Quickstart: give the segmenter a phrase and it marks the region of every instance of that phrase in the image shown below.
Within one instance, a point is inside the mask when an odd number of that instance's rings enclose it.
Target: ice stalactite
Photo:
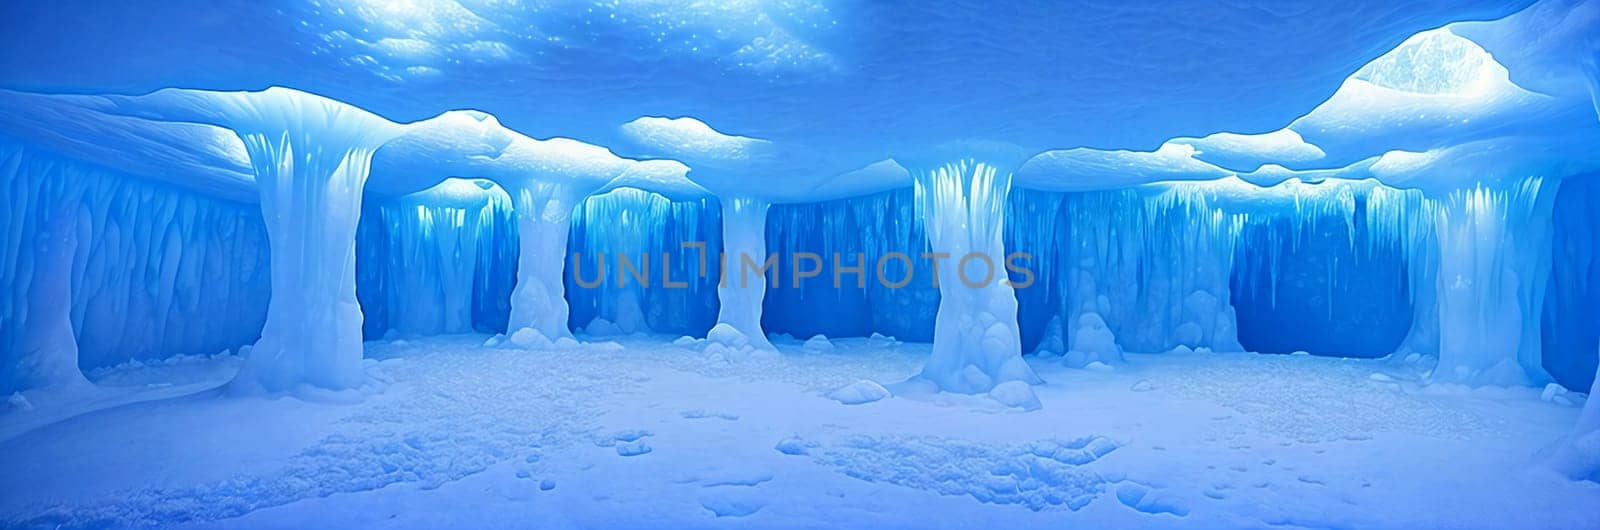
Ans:
[[[1277,353],[1306,352],[1316,355],[1375,358],[1391,355],[1407,333],[1414,310],[1408,288],[1406,248],[1400,240],[1408,235],[1395,230],[1394,225],[1407,222],[1408,211],[1393,211],[1388,197],[1395,191],[1368,181],[1332,180],[1311,184],[1278,185],[1266,193],[1293,187],[1295,207],[1276,201],[1246,210],[1247,222],[1236,252],[1232,291],[1239,320],[1240,344],[1252,351]],[[1283,334],[1283,329],[1299,329],[1295,334]]]
[[[370,113],[336,102],[280,88],[257,93],[227,93],[215,95],[228,123],[245,144],[254,173],[271,246],[271,299],[262,336],[231,386],[236,391],[286,391],[304,384],[327,389],[348,389],[362,383],[362,315],[355,293],[355,238],[364,187],[374,151],[403,131],[398,126]]]
[[[1436,229],[1439,204],[1416,189],[1403,190],[1378,185],[1367,196],[1366,221],[1374,243],[1393,246],[1406,264],[1407,293],[1413,308],[1409,329],[1391,357],[1395,360],[1414,363],[1425,357],[1436,358],[1439,350],[1439,327],[1436,280],[1440,257]]]
[[[520,249],[519,253],[516,284],[513,291],[507,333],[513,343],[523,347],[548,344],[561,339],[572,339],[572,334],[568,326],[569,309],[565,294],[563,272],[573,209],[584,194],[570,186],[552,182],[533,180],[510,188],[517,224]]]
[[[492,290],[494,285],[478,281],[493,275],[493,244],[502,225],[497,221],[512,211],[509,197],[491,182],[451,178],[430,189],[400,197],[378,209],[378,222],[384,224],[387,242],[369,242],[385,246],[383,303],[386,307],[387,327],[401,333],[425,335],[467,333],[477,328],[473,301],[480,290]]]
[[[1504,188],[1477,187],[1454,191],[1443,199],[1436,219],[1439,250],[1436,290],[1439,324],[1439,363],[1433,375],[1434,380],[1472,384],[1518,385],[1539,384],[1549,380],[1541,365],[1540,312],[1551,269],[1551,211],[1558,182],[1531,178]]]
[[[0,366],[0,372],[7,376],[0,391],[7,394],[21,390],[66,393],[81,391],[91,386],[79,368],[79,350],[72,323],[73,265],[78,249],[83,189],[75,182],[86,177],[68,165],[43,163],[24,164],[20,150],[8,157],[0,168],[7,176],[8,184],[25,184],[17,173],[26,169],[43,172],[43,182],[31,191],[38,195],[28,198],[40,204],[31,210],[20,200],[6,202],[15,213],[26,218],[13,220],[12,225],[19,230],[8,237],[14,244],[8,245],[7,268],[18,267],[16,282],[8,282],[18,287],[16,309],[8,312],[7,335],[16,334],[5,338],[4,364]]]
[[[1041,381],[1022,358],[1015,293],[1003,269],[1006,254],[1002,239],[1005,206],[1012,176],[984,163],[964,161],[917,174],[915,184],[916,206],[933,255],[945,255],[934,264],[940,295],[931,355],[919,377],[936,384],[941,390],[963,393],[982,393],[1008,382],[1037,383]]]
[[[1179,348],[1239,351],[1234,311],[1230,301],[1229,281],[1234,251],[1245,217],[1224,212],[1211,204],[1213,197],[1182,184],[1164,188],[1065,193],[1026,191],[1013,195],[1013,210],[1026,213],[1013,216],[1015,227],[1007,233],[1011,251],[1030,254],[1041,285],[1030,288],[1027,295],[1054,298],[1055,314],[1045,330],[1060,326],[1059,336],[1047,336],[1040,344],[1040,353],[1063,354],[1070,366],[1120,360],[1122,351],[1157,352]]]
[[[715,234],[717,220],[712,200],[704,198],[673,200],[660,194],[624,187],[584,199],[574,212],[572,241],[569,247],[574,269],[568,276],[568,300],[572,307],[572,323],[592,335],[608,335],[659,332],[699,335],[711,327],[716,305],[712,272],[719,247]]]
[[[652,230],[650,225],[664,220],[659,213],[650,211],[650,194],[636,189],[620,189],[584,201],[582,208],[587,219],[597,221],[603,216],[604,222],[585,222],[586,236],[606,243],[605,249],[593,248],[597,256],[606,256],[597,260],[595,270],[608,267],[600,288],[604,293],[598,301],[596,315],[584,328],[593,335],[624,335],[650,332],[650,326],[643,315],[644,291],[655,278],[653,268],[660,265],[649,249],[648,240],[661,239],[660,230]]]
[[[723,256],[721,262],[721,277],[718,289],[719,311],[716,325],[707,333],[707,340],[730,353],[746,353],[751,350],[773,350],[761,326],[761,313],[769,274],[765,266],[769,256],[766,245],[766,221],[769,203],[757,199],[735,197],[723,199],[721,208]]]

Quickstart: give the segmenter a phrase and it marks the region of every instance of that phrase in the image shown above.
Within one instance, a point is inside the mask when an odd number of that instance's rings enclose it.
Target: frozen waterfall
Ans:
[[[983,393],[1004,382],[1019,381],[1032,384],[1040,381],[1023,359],[1017,321],[1017,302],[1009,278],[1001,271],[1006,255],[1002,242],[1004,210],[1012,176],[982,162],[962,161],[919,174],[916,178],[916,205],[927,236],[940,298],[933,339],[933,351],[920,376],[951,392]]]
[[[769,260],[766,241],[766,222],[769,203],[756,199],[738,197],[723,200],[721,210],[723,251],[720,263],[721,276],[718,288],[719,311],[716,324],[708,333],[707,340],[733,352],[773,349],[761,325],[763,301],[768,284],[768,276],[777,274],[775,260]]]

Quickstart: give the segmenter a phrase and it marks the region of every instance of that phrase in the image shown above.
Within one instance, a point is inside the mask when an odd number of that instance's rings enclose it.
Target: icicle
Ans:
[[[718,248],[716,238],[707,237],[715,220],[709,200],[672,201],[663,196],[630,188],[624,188],[584,199],[575,212],[572,225],[575,240],[570,249],[581,258],[576,264],[591,278],[604,265],[607,280],[593,286],[569,284],[568,297],[573,306],[573,322],[592,334],[639,333],[653,331],[700,335],[709,327],[707,309],[714,304],[707,285],[715,280],[713,275]],[[651,283],[647,287],[629,275],[626,286],[620,281],[619,258],[623,257]]]
[[[1541,366],[1539,316],[1550,271],[1551,211],[1558,182],[1530,177],[1504,189],[1491,189],[1481,185],[1449,194],[1437,216],[1439,253],[1437,280],[1439,336],[1439,364],[1434,379],[1475,384],[1523,385],[1545,383],[1548,379]]]
[[[487,181],[448,179],[433,188],[405,196],[378,209],[379,222],[385,226],[386,241],[371,243],[384,245],[388,253],[383,272],[387,277],[384,301],[389,328],[408,334],[466,333],[475,329],[474,296],[478,288],[493,289],[491,285],[479,285],[476,279],[492,277],[492,262],[488,253],[494,240],[497,219],[512,211],[509,197],[498,187]]]

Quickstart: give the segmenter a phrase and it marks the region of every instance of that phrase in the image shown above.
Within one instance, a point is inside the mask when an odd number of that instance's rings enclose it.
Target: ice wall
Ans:
[[[720,245],[718,210],[715,199],[701,197],[678,200],[632,188],[622,188],[585,199],[574,210],[565,276],[567,297],[572,310],[571,325],[594,335],[650,332],[700,336],[713,326],[718,308],[716,289]]]
[[[358,233],[357,294],[363,308],[365,336],[378,337],[390,329],[404,335],[430,335],[503,330],[513,276],[515,239],[510,198],[490,181],[449,179],[432,188],[393,199],[369,198]]]
[[[134,359],[153,359],[179,354],[212,354],[255,342],[265,317],[269,294],[267,236],[259,215],[252,206],[212,199],[34,150],[8,140],[0,142],[0,202],[8,206],[0,221],[6,244],[0,250],[4,311],[0,311],[0,351],[5,351],[0,393],[39,385],[20,381],[16,367],[26,351],[57,353],[52,369],[98,368]],[[82,379],[70,373],[51,371],[68,379]],[[19,345],[26,338],[33,346]]]
[[[916,217],[914,189],[907,187],[858,197],[813,203],[775,205],[770,209],[767,236],[768,249],[778,255],[782,281],[768,287],[764,301],[763,328],[770,333],[785,333],[803,339],[820,333],[829,337],[869,336],[876,333],[912,341],[931,341],[940,292],[931,284],[931,262],[920,257],[928,242]],[[821,263],[799,262],[807,271],[816,270],[818,275],[795,283],[796,255],[814,254]],[[859,266],[859,273],[847,269]]]
[[[1013,209],[1019,222],[1008,228],[1010,250],[1030,253],[1041,284],[1026,291],[1025,296],[1045,298],[1048,302],[1037,304],[1061,329],[1059,338],[1047,332],[1040,345],[1041,351],[1066,356],[1070,365],[1116,361],[1123,351],[1158,352],[1180,347],[1239,351],[1233,308],[1230,303],[1229,278],[1243,218],[1210,206],[1208,195],[1174,187],[1162,190],[1137,189],[1097,192],[1067,193],[1028,191],[1012,195]]]
[[[1425,357],[1436,358],[1439,350],[1439,327],[1437,299],[1437,274],[1440,254],[1437,237],[1438,203],[1418,190],[1402,190],[1378,185],[1367,196],[1365,215],[1371,243],[1391,247],[1406,264],[1405,274],[1408,299],[1412,308],[1409,328],[1392,356],[1400,361],[1415,361]]]
[[[15,231],[10,238],[17,244],[7,246],[7,285],[16,289],[8,291],[3,357],[4,380],[0,392],[8,393],[24,389],[67,393],[90,385],[78,367],[79,352],[71,321],[72,279],[73,261],[79,245],[79,225],[82,189],[71,182],[83,177],[82,169],[55,166],[49,162],[23,161],[24,154],[18,149],[8,153],[0,171],[5,174],[7,196],[14,187],[31,186],[16,197],[5,197],[14,211],[7,222]],[[34,183],[25,182],[24,172],[39,174]]]
[[[1595,375],[1596,384],[1592,388],[1571,434],[1556,444],[1549,457],[1554,468],[1577,480],[1600,481],[1600,399],[1595,398],[1600,392],[1600,370]]]
[[[1274,329],[1254,331],[1289,340],[1280,346],[1326,344],[1325,354],[1343,356],[1438,355],[1440,330],[1437,297],[1441,246],[1436,234],[1445,202],[1415,190],[1396,190],[1372,180],[1329,179],[1315,184],[1292,180],[1264,187],[1231,178],[1215,181],[1159,184],[1111,191],[1059,192],[1021,190],[1012,194],[1007,233],[1007,250],[1029,252],[1040,285],[1018,291],[1025,324],[1041,330],[1038,352],[1067,355],[1070,364],[1115,360],[1121,351],[1165,351],[1177,347],[1240,350],[1240,314],[1249,316],[1251,326],[1274,325]],[[1498,247],[1483,251],[1508,264],[1536,249]],[[1360,340],[1338,336],[1360,327]]]
[[[1411,302],[1407,257],[1398,239],[1404,235],[1384,226],[1373,226],[1370,209],[1374,207],[1373,195],[1393,191],[1368,182],[1337,182],[1326,184],[1342,188],[1330,194],[1309,196],[1308,201],[1328,201],[1325,208],[1307,208],[1299,215],[1274,215],[1272,211],[1252,212],[1237,245],[1232,290],[1241,343],[1249,351],[1277,353],[1308,352],[1312,354],[1351,357],[1382,357],[1394,353],[1409,331],[1414,308]],[[1406,212],[1384,212],[1390,216]]]
[[[932,353],[919,376],[936,384],[941,390],[965,393],[986,392],[1003,383],[1017,381],[1032,384],[1040,381],[1023,359],[1017,317],[1017,300],[1004,268],[1006,252],[1002,240],[1004,213],[1012,175],[986,163],[966,161],[947,165],[915,175],[916,208],[932,253],[946,256],[933,261],[941,297],[935,323]]]
[[[1543,366],[1557,382],[1569,389],[1578,390],[1589,388],[1593,383],[1592,377],[1600,361],[1594,354],[1592,346],[1600,341],[1600,305],[1594,302],[1600,299],[1600,175],[1584,175],[1563,180],[1553,210],[1552,270],[1542,314],[1542,348]]]

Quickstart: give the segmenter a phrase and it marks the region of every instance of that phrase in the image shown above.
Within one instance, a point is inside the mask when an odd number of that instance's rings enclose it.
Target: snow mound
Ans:
[[[505,343],[521,349],[550,350],[572,349],[581,345],[578,341],[569,337],[561,337],[553,341],[547,338],[542,334],[531,328],[522,328],[513,333]]]
[[[770,156],[771,142],[760,139],[722,133],[702,121],[692,117],[673,118],[646,116],[635,119],[621,126],[622,133],[631,140],[658,153],[683,159],[695,163],[708,162],[712,164],[747,161],[764,156]]]
[[[1021,381],[1008,381],[999,384],[989,391],[988,396],[998,402],[1008,407],[1019,408],[1025,411],[1031,411],[1041,409],[1042,405],[1029,384]]]
[[[847,405],[855,405],[869,403],[881,400],[890,396],[890,392],[880,384],[869,380],[862,380],[829,393],[828,398]]]
[[[779,452],[787,455],[796,456],[809,454],[812,449],[816,448],[819,444],[807,441],[797,437],[789,437],[778,442],[774,448]]]
[[[10,409],[16,411],[30,411],[34,408],[30,401],[20,392],[14,392],[7,400],[7,404]]]
[[[1181,517],[1189,514],[1189,507],[1183,500],[1165,491],[1134,482],[1124,482],[1117,487],[1116,494],[1118,500],[1128,507],[1141,512],[1153,514],[1168,514]]]

